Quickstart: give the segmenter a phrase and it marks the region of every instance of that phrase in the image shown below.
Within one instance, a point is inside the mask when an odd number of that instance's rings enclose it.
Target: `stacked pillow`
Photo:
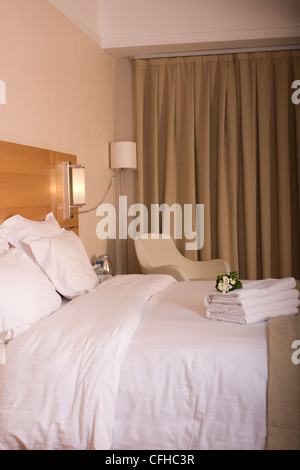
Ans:
[[[58,292],[64,296],[70,299],[89,292],[95,289],[99,282],[98,278],[88,258],[84,247],[78,236],[73,232],[63,230],[50,236],[45,235],[37,236],[32,235],[27,237],[23,240],[23,244],[31,249],[33,257],[42,270],[46,273]]]
[[[62,230],[59,224],[55,218],[52,212],[46,215],[45,221],[33,221],[25,218],[19,215],[12,216],[4,221],[0,226],[0,237],[8,242],[12,245],[17,248],[22,248],[22,240],[26,237],[32,235],[40,236],[44,234],[50,236],[53,234],[58,233]]]
[[[19,215],[9,218],[0,225],[0,341],[8,340],[28,327],[50,315],[60,308],[62,300],[59,294],[70,299],[83,294],[93,291],[99,283],[98,279],[90,263],[84,247],[80,239],[73,232],[69,232],[61,228],[52,213],[49,213],[43,222],[30,221]]]
[[[0,341],[8,340],[31,325],[48,316],[59,309],[62,300],[60,296],[56,291],[53,285],[46,276],[34,262],[23,252],[13,248],[0,254]]]
[[[9,246],[8,242],[3,239],[0,238],[0,256],[3,253],[7,252],[9,250]]]

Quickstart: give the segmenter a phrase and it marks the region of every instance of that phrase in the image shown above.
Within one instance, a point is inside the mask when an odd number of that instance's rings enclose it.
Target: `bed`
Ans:
[[[43,172],[42,186],[50,184],[51,190],[37,210],[32,199],[24,206],[24,197],[10,204],[7,198],[0,212],[0,308],[2,325],[0,339],[0,450],[179,450],[300,449],[299,424],[300,325],[299,314],[246,325],[207,319],[204,301],[205,294],[214,290],[214,281],[177,282],[169,275],[117,275],[99,284],[72,220],[64,228],[58,211],[60,161],[71,156],[46,152],[41,156],[39,150],[35,149],[40,158],[46,158],[51,171],[48,179]],[[3,142],[0,146],[0,160],[9,147],[10,155],[33,155],[30,149]],[[0,168],[0,179],[7,171],[7,158],[5,168]],[[53,195],[53,177],[57,192]]]

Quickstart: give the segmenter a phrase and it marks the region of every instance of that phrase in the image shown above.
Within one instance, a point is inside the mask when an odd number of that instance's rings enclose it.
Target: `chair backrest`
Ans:
[[[144,234],[134,240],[134,243],[138,260],[142,271],[154,267],[165,265],[172,265],[176,264],[176,260],[179,261],[182,257],[181,253],[177,249],[172,238],[161,234]]]
[[[134,240],[135,249],[141,270],[144,274],[155,273],[159,273],[170,274],[178,280],[187,280],[216,279],[216,275],[230,273],[230,265],[225,259],[215,259],[204,261],[194,261],[183,256],[177,248],[172,238],[165,235],[157,234],[144,234]]]

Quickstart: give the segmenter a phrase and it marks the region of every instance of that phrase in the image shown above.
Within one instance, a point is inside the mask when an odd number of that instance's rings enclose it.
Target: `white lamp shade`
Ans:
[[[73,205],[76,206],[81,206],[85,204],[85,168],[81,167],[82,168],[72,168],[72,185],[73,195],[72,193],[73,201]]]
[[[110,142],[111,169],[137,169],[136,142]]]

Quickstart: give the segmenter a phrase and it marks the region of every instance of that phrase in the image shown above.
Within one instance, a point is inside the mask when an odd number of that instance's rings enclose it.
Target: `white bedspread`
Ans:
[[[6,350],[7,365],[0,365],[0,449],[102,449],[137,450],[242,449],[264,449],[266,436],[267,352],[266,323],[243,325],[211,321],[205,317],[204,295],[213,289],[213,281],[174,282],[172,277],[157,275],[133,275],[110,279],[100,285],[95,292],[70,301],[52,316],[19,335],[8,343]]]
[[[0,449],[109,449],[111,445],[116,396],[118,391],[121,364],[129,343],[140,321],[145,305],[150,297],[175,281],[172,277],[159,275],[149,276],[132,275],[109,280],[99,286],[95,293],[84,295],[69,302],[56,313],[21,334],[9,342],[6,348],[6,365],[0,365]]]

